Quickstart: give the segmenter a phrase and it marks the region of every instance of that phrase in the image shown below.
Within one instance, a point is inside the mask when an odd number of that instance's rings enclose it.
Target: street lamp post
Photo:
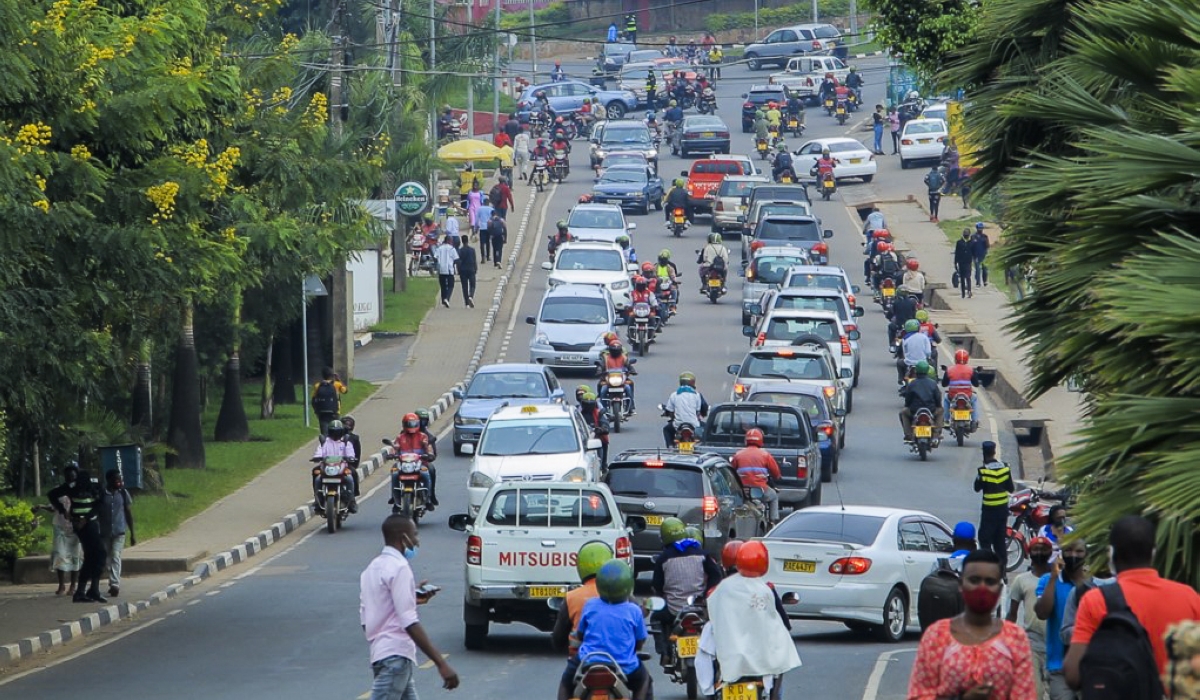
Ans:
[[[754,38],[756,42],[759,37],[759,0],[755,0],[754,7]]]
[[[328,296],[328,293],[320,279],[315,275],[309,274],[302,282],[302,333],[304,340],[303,369],[304,375],[304,385],[303,394],[308,392],[309,371],[308,336],[307,311],[309,300],[312,297]],[[303,400],[304,408],[304,423],[306,428],[311,426],[309,402],[305,396]]]

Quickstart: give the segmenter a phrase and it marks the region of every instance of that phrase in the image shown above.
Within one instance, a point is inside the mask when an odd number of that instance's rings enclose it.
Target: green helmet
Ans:
[[[670,545],[683,538],[685,532],[686,526],[683,521],[678,518],[673,517],[669,517],[664,519],[660,527],[660,536],[664,546]]]
[[[669,101],[669,107],[673,107],[677,106],[677,101],[673,99]]]
[[[569,227],[565,220],[560,220],[556,222],[556,228],[560,230],[565,230]]]
[[[668,249],[662,249],[658,254],[658,260],[670,260],[671,256],[671,251]]]
[[[680,385],[695,386],[696,379],[694,374],[691,372],[684,372],[679,375],[679,381]]]
[[[581,581],[585,582],[590,578],[596,576],[603,565],[613,558],[613,551],[609,545],[601,541],[590,541],[582,546],[578,552],[576,568]]]
[[[630,238],[626,235],[622,234],[616,238],[616,242],[623,247],[627,247],[630,243]]]
[[[906,321],[903,328],[905,332],[915,332],[919,330],[920,324],[915,318]]]
[[[579,398],[579,402],[588,402],[593,403],[597,401],[597,396],[593,390],[589,389],[582,394]]]
[[[787,147],[785,143],[781,142],[776,145],[777,150],[781,152],[782,152],[786,151]]]
[[[694,539],[702,545],[703,545],[704,539],[702,531],[697,526],[687,526],[685,529],[685,537],[688,538]]]
[[[708,238],[708,242],[712,244],[721,244],[723,239],[719,233],[711,233]]]
[[[686,183],[684,179],[680,178],[676,178],[673,182],[674,187],[684,187]]]
[[[423,408],[417,408],[414,412],[421,420],[426,421],[430,419],[430,415],[427,409]]]
[[[634,578],[633,571],[627,563],[618,559],[611,559],[602,565],[596,575],[597,589],[601,598],[605,601],[611,603],[625,602],[634,589]]]
[[[849,67],[849,72],[856,72],[857,70],[856,66],[853,66],[853,65]]]
[[[918,362],[915,366],[915,374],[918,376],[927,375],[930,369],[932,369],[929,363],[923,360]]]
[[[929,315],[928,311],[924,309],[919,309],[915,315],[915,319],[920,323],[925,323],[929,321]]]
[[[937,378],[937,370],[935,366],[929,364],[927,371],[927,375],[932,378]]]

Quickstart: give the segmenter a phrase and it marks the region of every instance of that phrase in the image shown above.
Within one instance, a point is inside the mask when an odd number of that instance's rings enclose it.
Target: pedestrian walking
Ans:
[[[630,43],[636,43],[638,28],[638,21],[635,13],[628,13],[626,16],[626,22],[625,33],[627,38]]]
[[[960,240],[956,242],[953,257],[955,270],[954,277],[958,283],[954,285],[959,288],[962,298],[972,297],[971,276],[974,255],[971,242],[971,230],[963,229]]]
[[[443,225],[443,230],[446,236],[450,238],[452,243],[456,245],[460,237],[460,223],[457,217],[452,213],[448,212]]]
[[[618,41],[619,31],[615,20],[611,21],[607,31],[606,38],[606,43],[615,43]]]
[[[348,392],[348,389],[331,367],[323,367],[322,372],[322,379],[313,385],[310,398],[310,404],[318,419],[320,435],[328,435],[329,424],[340,416],[340,396]]]
[[[108,594],[111,598],[119,596],[120,591],[122,564],[122,556],[127,532],[131,547],[136,545],[131,495],[125,488],[121,472],[117,469],[111,469],[105,473],[105,487],[104,500],[100,513],[100,529],[107,555],[105,570],[107,571],[109,584]]]
[[[981,549],[990,549],[1004,563],[1007,559],[1006,531],[1009,494],[1015,490],[1010,468],[1007,464],[997,459],[996,452],[997,444],[989,440],[982,443],[982,454],[983,464],[978,468],[973,490],[982,494],[981,514],[978,532],[979,545]]]
[[[72,598],[73,602],[108,602],[99,591],[99,581],[105,565],[106,553],[100,532],[99,519],[102,495],[99,485],[95,484],[86,470],[80,468],[74,481],[52,490],[48,495],[52,507],[69,520],[82,548],[83,559],[78,576],[78,585]],[[69,509],[64,509],[62,498],[64,494],[69,500]]]
[[[498,213],[492,218],[490,230],[492,250],[491,253],[491,258],[496,268],[500,268],[503,255],[503,249],[507,239],[507,225],[505,220],[499,217]]]
[[[503,130],[509,137],[510,143],[515,145],[517,136],[522,133],[522,127],[515,113],[510,113],[503,126]]]
[[[941,190],[946,180],[940,171],[938,166],[933,166],[930,171],[924,178],[924,182],[927,186],[928,199],[930,214],[930,222],[937,223],[939,219],[939,208],[941,196]]]
[[[872,116],[873,122],[874,145],[873,152],[877,155],[883,155],[882,146],[882,138],[884,129],[884,125],[887,120],[883,105],[876,105],[876,109]]]
[[[459,258],[456,248],[452,245],[449,236],[444,236],[440,244],[434,249],[434,257],[437,265],[442,305],[448,308],[450,299],[453,294],[455,284],[456,264]]]
[[[482,230],[487,227],[491,219],[494,208],[488,195],[484,193],[481,197],[481,203],[475,212],[472,222],[473,232],[477,234]]]
[[[514,158],[519,171],[520,178],[524,181],[528,182],[528,168],[530,149],[530,138],[527,132],[521,131],[514,140]]]
[[[59,584],[55,595],[74,595],[76,591],[77,577],[83,562],[83,549],[69,518],[70,504],[68,493],[76,485],[79,469],[73,461],[63,469],[63,482],[48,493],[50,505],[38,506],[39,510],[47,510],[53,512],[53,546],[50,565],[50,569],[56,573]],[[69,574],[69,589],[66,583]]]
[[[417,587],[411,564],[418,554],[419,534],[413,520],[401,515],[390,515],[384,521],[382,528],[384,543],[383,551],[373,559],[360,576],[360,621],[370,648],[370,660],[374,678],[370,700],[416,700],[417,694],[413,680],[417,664],[417,649],[424,653],[443,679],[443,689],[452,690],[459,686],[458,676],[431,641],[419,620],[417,606],[427,603],[439,589],[425,586]]]
[[[479,209],[483,204],[483,200],[486,195],[481,191],[479,181],[475,180],[472,185],[471,189],[467,194],[467,202],[466,207],[469,225],[472,231],[476,233],[478,225],[476,215]]]
[[[982,285],[986,286],[988,282],[988,270],[985,260],[990,248],[990,241],[984,230],[984,222],[977,222],[970,241],[971,245],[975,285],[978,287]]]
[[[485,263],[489,261],[491,251],[492,227],[491,218],[486,221],[482,222],[479,232],[479,259]],[[493,209],[492,216],[496,215]]]
[[[489,196],[492,205],[499,214],[501,219],[506,219],[508,211],[515,206],[508,177],[500,177],[497,184],[493,188]]]
[[[1049,685],[1049,680],[1046,662],[1046,621],[1039,618],[1035,610],[1039,597],[1037,591],[1041,577],[1050,573],[1049,560],[1054,551],[1052,543],[1044,537],[1036,537],[1029,543],[1030,569],[1017,575],[1009,585],[1009,606],[1007,616],[1008,622],[1017,623],[1019,615],[1030,645],[1036,693],[1037,698],[1041,699]]]
[[[647,109],[652,110],[656,110],[657,100],[656,94],[657,88],[657,84],[656,71],[652,69],[647,71],[646,87],[647,99]]]
[[[891,155],[897,155],[900,141],[900,134],[901,124],[897,109],[893,106],[888,109],[886,118],[890,129],[893,150]]]
[[[1000,599],[1004,582],[1004,566],[994,552],[976,549],[963,559],[960,588],[966,609],[954,617],[935,621],[922,635],[910,680],[907,697],[912,699],[955,698],[959,700],[1037,700],[1029,643],[1024,631],[1015,623],[995,617],[995,610]]]
[[[462,209],[467,209],[469,205],[469,193],[474,189],[478,189],[480,181],[479,175],[474,170],[473,164],[468,163],[460,174],[460,183],[459,187],[460,193],[460,205]]]
[[[1082,540],[1074,539],[1063,546],[1061,554],[1051,565],[1051,571],[1041,576],[1036,590],[1038,598],[1034,608],[1038,618],[1045,622],[1045,660],[1048,677],[1048,689],[1050,700],[1076,700],[1077,694],[1068,686],[1063,670],[1065,647],[1060,636],[1064,612],[1068,600],[1075,589],[1084,583],[1086,576],[1085,562],[1086,558],[1086,547]]]
[[[476,287],[476,276],[478,268],[478,263],[475,249],[470,246],[470,240],[468,235],[464,235],[461,240],[461,244],[457,250],[459,258],[458,263],[458,270],[465,306],[474,308],[473,299]]]

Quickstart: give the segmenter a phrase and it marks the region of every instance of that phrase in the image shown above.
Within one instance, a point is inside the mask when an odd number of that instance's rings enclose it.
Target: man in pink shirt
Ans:
[[[419,594],[409,562],[416,557],[419,546],[417,527],[411,519],[401,515],[391,515],[383,521],[382,530],[385,545],[381,553],[371,561],[360,577],[360,620],[370,647],[370,656],[374,679],[370,700],[417,700],[413,674],[417,664],[416,652],[418,648],[434,663],[443,680],[443,687],[450,691],[460,684],[457,675],[434,646],[418,620],[417,605],[426,603],[436,591]]]

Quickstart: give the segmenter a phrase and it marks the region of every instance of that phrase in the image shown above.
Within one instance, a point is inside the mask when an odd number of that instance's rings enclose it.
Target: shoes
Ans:
[[[436,506],[440,505],[439,500],[435,497],[437,496],[431,496],[430,500],[430,504],[434,506]]]
[[[106,603],[109,601],[103,596],[102,596],[98,590],[93,590],[88,593],[85,598],[87,601],[99,603]]]
[[[392,505],[394,505],[395,501],[394,498],[389,498],[387,502],[387,504]]]
[[[57,589],[55,593],[56,596],[60,596],[64,594],[67,589],[66,584],[60,584]]]
[[[80,593],[76,593],[72,598],[72,602],[77,603],[86,603],[93,602],[85,595]]]
[[[354,514],[358,513],[358,505],[355,499],[351,499],[348,505],[348,509],[349,513]]]
[[[939,221],[938,217],[934,216],[930,216],[930,221],[933,223],[938,223]]]
[[[434,512],[436,508],[436,503],[435,505],[432,501],[426,505],[426,512]]]
[[[499,262],[496,262],[495,264],[495,268],[499,269],[501,266]]]
[[[441,302],[444,307],[449,308],[449,304],[448,300],[442,298]]]
[[[474,308],[473,300],[471,298],[467,298],[466,303],[467,307]]]
[[[120,593],[119,587],[113,584],[108,590],[108,597],[119,597]]]

